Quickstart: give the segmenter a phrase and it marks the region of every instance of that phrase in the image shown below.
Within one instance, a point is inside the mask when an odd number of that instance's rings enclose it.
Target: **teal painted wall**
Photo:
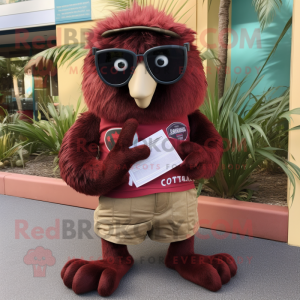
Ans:
[[[237,45],[232,46],[231,59],[231,82],[236,78],[240,81],[249,73],[246,83],[244,84],[243,91],[248,89],[257,75],[260,67],[262,67],[282,31],[292,14],[293,0],[284,0],[280,12],[276,14],[271,24],[262,32],[259,31],[259,24],[256,12],[252,4],[252,0],[232,0],[232,27],[233,33],[231,42]],[[290,71],[291,49],[291,29],[290,29],[269,61],[262,74],[264,77],[261,83],[254,90],[254,95],[260,95],[270,87],[283,86],[285,87],[290,86]],[[246,38],[245,30],[250,38],[250,40],[253,35],[257,37],[252,47],[246,42]],[[281,94],[286,88],[280,88],[276,94],[277,95]]]

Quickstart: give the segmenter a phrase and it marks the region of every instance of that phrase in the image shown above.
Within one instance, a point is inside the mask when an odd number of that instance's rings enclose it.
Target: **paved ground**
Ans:
[[[60,270],[69,257],[82,257],[86,259],[95,259],[101,255],[100,240],[91,229],[87,231],[90,236],[90,240],[84,234],[81,238],[78,229],[78,224],[92,225],[93,217],[93,210],[79,208],[7,196],[0,195],[0,241],[1,245],[0,292],[0,299],[39,299],[100,299],[96,291],[82,296],[78,296],[64,286],[60,277]],[[295,299],[300,300],[300,248],[292,247],[282,243],[259,239],[239,236],[235,239],[230,235],[223,239],[215,237],[224,233],[218,232],[213,234],[210,230],[201,229],[196,240],[196,249],[198,253],[211,254],[222,252],[228,252],[237,260],[239,269],[237,275],[217,293],[212,293],[194,284],[184,280],[174,271],[168,269],[160,262],[165,255],[168,245],[159,243],[146,239],[142,244],[135,246],[130,246],[129,250],[135,259],[135,264],[131,270],[125,277],[117,290],[109,299],[222,299],[226,300],[233,299],[243,300],[250,299]],[[26,265],[23,260],[28,251],[40,246],[51,250],[56,260],[54,266],[47,266],[45,277],[33,277],[33,265]],[[68,239],[63,236],[63,223],[70,219],[69,225],[74,221],[76,237]],[[57,239],[49,239],[45,233],[48,227],[55,226],[56,218],[59,225]],[[25,237],[15,228],[22,228],[24,224],[29,228],[24,232],[29,235]],[[56,231],[51,231],[49,235],[54,235]],[[205,234],[208,239],[202,239]]]

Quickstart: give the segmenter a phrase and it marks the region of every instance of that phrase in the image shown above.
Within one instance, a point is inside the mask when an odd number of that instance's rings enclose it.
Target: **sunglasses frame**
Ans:
[[[118,87],[125,86],[129,82],[133,75],[135,69],[137,65],[137,58],[142,56],[144,60],[146,69],[150,75],[157,83],[167,85],[175,83],[180,80],[183,76],[186,70],[188,61],[188,57],[187,52],[190,51],[190,43],[184,43],[184,46],[174,45],[169,45],[157,46],[149,49],[143,54],[137,54],[130,50],[118,48],[112,48],[100,50],[95,47],[92,48],[92,52],[95,57],[95,63],[98,75],[104,83],[110,86],[114,87]],[[167,82],[157,79],[151,71],[148,65],[147,56],[150,51],[157,50],[165,49],[168,48],[176,48],[184,50],[184,65],[181,73],[179,77],[173,81]],[[111,51],[120,52],[124,52],[128,53],[132,55],[134,60],[133,63],[133,70],[130,75],[128,79],[124,83],[118,84],[112,84],[105,80],[101,73],[98,62],[98,56],[102,53],[109,52]]]

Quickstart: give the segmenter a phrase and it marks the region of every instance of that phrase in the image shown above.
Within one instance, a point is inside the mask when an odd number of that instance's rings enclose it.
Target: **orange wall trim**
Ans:
[[[212,197],[200,196],[198,200],[198,211],[200,226],[202,227],[244,235],[284,242],[288,242],[288,208],[286,207],[277,206],[227,199],[216,198]]]
[[[68,186],[63,180],[59,179],[36,176],[17,174],[8,173],[0,172],[0,176],[4,174],[5,195],[13,196],[49,202],[73,206],[81,207],[85,208],[94,209],[98,206],[98,197],[94,197],[81,194],[77,192]]]
[[[245,202],[234,200],[200,196],[198,199],[198,206],[199,222],[201,227],[227,232],[231,232],[235,234],[251,236],[283,242],[287,242],[288,238],[288,208],[263,204]],[[98,197],[87,196],[79,193],[68,186],[63,180],[59,179],[27,175],[0,172],[0,194],[49,202],[92,209],[95,209],[98,205]],[[213,231],[213,235],[217,238],[225,238],[228,234],[225,233],[220,235]]]

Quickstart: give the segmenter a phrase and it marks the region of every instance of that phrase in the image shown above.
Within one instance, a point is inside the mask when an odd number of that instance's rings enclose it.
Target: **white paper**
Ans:
[[[165,134],[163,130],[159,130],[159,131],[150,136],[142,141],[139,142],[130,147],[131,148],[141,145],[147,145],[151,151],[150,155],[147,159],[136,162],[130,169],[129,172],[130,176],[136,187],[139,187],[149,182],[174,168],[182,163],[182,160]]]

